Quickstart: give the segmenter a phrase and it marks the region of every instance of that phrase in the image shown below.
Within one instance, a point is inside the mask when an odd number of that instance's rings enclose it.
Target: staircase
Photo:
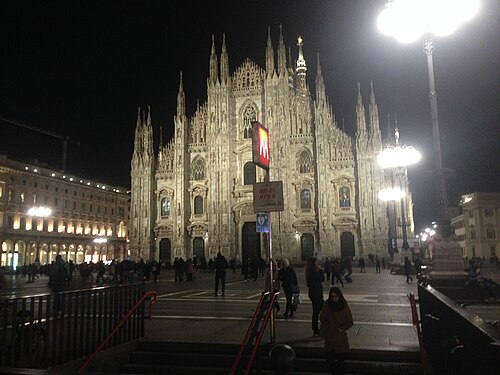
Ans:
[[[181,343],[173,342],[141,341],[130,357],[128,363],[122,366],[120,373],[127,374],[157,374],[194,375],[198,374],[209,375],[217,375],[228,374],[238,353],[239,345],[225,344]],[[389,374],[402,373],[409,375],[422,373],[418,352],[374,350],[353,350],[346,362],[346,369],[348,374]],[[296,356],[294,369],[288,375],[329,374],[323,350],[317,348],[297,347],[294,349]],[[260,358],[256,358],[253,368],[253,374],[259,373],[257,370],[260,366],[260,374],[275,374],[271,361],[268,355],[270,347],[263,344]]]

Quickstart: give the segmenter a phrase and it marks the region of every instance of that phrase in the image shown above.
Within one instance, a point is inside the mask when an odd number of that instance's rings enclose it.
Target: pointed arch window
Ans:
[[[256,167],[254,163],[252,162],[247,162],[244,166],[244,185],[251,185],[255,183],[256,181]]]
[[[203,214],[203,197],[199,196],[196,196],[194,200],[194,211],[195,215],[199,215]]]
[[[298,162],[299,172],[300,173],[309,173],[313,172],[312,160],[311,155],[307,150],[303,150],[300,154]]]
[[[193,163],[192,166],[191,175],[191,179],[197,181],[205,179],[205,164],[203,159],[201,158],[196,158]]]
[[[304,189],[301,191],[300,198],[300,203],[301,209],[311,209],[311,193],[309,189]]]
[[[162,217],[166,217],[170,216],[170,212],[171,206],[170,202],[168,198],[163,198],[161,202],[161,215]]]
[[[252,136],[252,122],[257,120],[256,119],[256,112],[255,108],[251,105],[248,105],[244,110],[242,115],[243,123],[243,137],[246,138],[251,138]]]
[[[339,203],[340,207],[349,207],[351,206],[350,199],[350,190],[346,187],[342,187],[339,192]]]

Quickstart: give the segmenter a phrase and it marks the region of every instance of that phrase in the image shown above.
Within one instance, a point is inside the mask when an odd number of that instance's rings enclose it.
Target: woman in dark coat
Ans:
[[[319,314],[323,306],[323,292],[322,283],[325,279],[324,273],[322,268],[320,268],[317,258],[313,257],[308,260],[306,267],[305,273],[308,290],[308,296],[312,303],[313,310],[312,319],[312,323],[313,337],[320,337],[318,320]]]
[[[353,320],[351,311],[341,291],[338,287],[331,287],[329,294],[329,298],[325,302],[321,311],[320,319],[321,323],[321,332],[322,336],[325,340],[325,347],[327,354],[327,360],[332,374],[345,374],[345,359],[347,354],[350,350],[347,333],[346,331],[353,326]]]
[[[292,305],[292,300],[293,294],[298,292],[299,290],[297,278],[295,270],[289,265],[289,260],[285,258],[282,261],[282,267],[279,273],[279,278],[281,281],[284,292],[286,299],[286,310],[284,314],[286,318],[294,316],[294,311]]]

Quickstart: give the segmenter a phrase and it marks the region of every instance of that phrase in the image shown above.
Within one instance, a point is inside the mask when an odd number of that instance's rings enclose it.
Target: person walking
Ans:
[[[266,273],[265,278],[265,291],[273,293],[279,293],[280,289],[279,275],[279,271],[277,266],[277,262],[273,259],[272,259]],[[277,296],[274,306],[278,314],[280,311],[280,307],[278,297]],[[272,289],[271,286],[271,268],[270,270],[272,264]]]
[[[329,292],[329,298],[324,304],[320,314],[321,330],[321,334],[325,341],[326,356],[327,362],[330,368],[331,374],[345,374],[345,360],[347,355],[350,350],[347,332],[353,325],[353,320],[351,311],[341,291],[338,287],[332,287]]]
[[[340,282],[343,288],[344,284],[342,278],[342,268],[341,263],[339,258],[337,256],[332,262],[333,271],[332,282],[331,284],[333,285]]]
[[[375,257],[375,261],[376,273],[381,273],[381,265],[380,260],[377,254]]]
[[[290,265],[288,259],[284,258],[282,261],[282,267],[279,273],[279,280],[281,281],[286,300],[286,307],[284,315],[285,318],[292,318],[294,315],[294,311],[292,305],[292,300],[293,294],[299,291],[297,276],[295,271]]]
[[[411,262],[408,257],[405,257],[404,262],[404,271],[407,278],[406,281],[406,283],[412,282],[413,280],[414,279],[410,276],[411,268]]]
[[[360,273],[366,273],[365,262],[364,258],[361,256],[359,259],[358,264],[360,269]]]
[[[306,281],[308,289],[308,296],[312,303],[313,311],[311,324],[313,332],[313,337],[320,337],[318,319],[321,310],[323,306],[323,290],[322,283],[325,279],[323,269],[319,266],[318,259],[313,257],[308,260],[306,267],[305,273]]]
[[[324,266],[324,271],[326,275],[326,281],[330,281],[332,270],[333,272],[333,268],[332,261],[330,261],[328,257],[325,259]],[[333,285],[333,282],[332,283]]]
[[[216,257],[214,262],[215,274],[215,290],[214,295],[216,296],[218,295],[219,283],[219,281],[221,285],[222,295],[223,297],[225,294],[226,269],[228,268],[228,263],[225,257],[219,252],[218,251],[217,257]]]
[[[67,280],[68,274],[67,270],[65,266],[65,262],[60,254],[57,254],[54,263],[50,267],[50,275],[49,280],[50,286],[54,295],[54,312],[57,313],[62,310],[61,298],[60,293],[62,292]]]

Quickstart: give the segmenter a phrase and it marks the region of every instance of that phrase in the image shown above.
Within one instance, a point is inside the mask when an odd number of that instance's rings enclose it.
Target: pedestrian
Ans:
[[[277,262],[272,258],[270,265],[267,269],[265,277],[265,291],[273,293],[279,293],[280,289],[279,275],[279,271],[277,267]],[[280,311],[280,307],[277,295],[274,306],[278,314]],[[271,265],[272,267],[272,291],[271,288]]]
[[[325,260],[324,265],[324,271],[326,275],[326,280],[329,281],[330,281],[331,275],[333,268],[332,263],[329,259],[328,256]]]
[[[358,264],[360,269],[360,273],[366,273],[365,265],[365,261],[363,257],[361,255],[358,262]]]
[[[377,254],[375,257],[375,261],[376,273],[381,273],[381,265],[380,260]]]
[[[323,305],[323,290],[322,283],[325,279],[323,269],[319,265],[318,258],[313,257],[308,260],[306,267],[305,273],[306,281],[308,289],[308,296],[312,303],[313,310],[311,324],[313,332],[313,337],[320,337],[319,330],[318,318]]]
[[[295,270],[289,265],[289,260],[285,258],[282,261],[282,267],[279,272],[279,279],[282,283],[282,285],[286,300],[286,307],[284,315],[285,318],[292,318],[294,315],[294,310],[292,304],[292,298],[294,293],[299,293],[300,291],[296,274]]]
[[[321,311],[320,319],[321,325],[321,334],[325,341],[326,356],[327,362],[330,368],[331,374],[345,374],[345,360],[347,355],[350,350],[347,333],[347,330],[353,326],[353,320],[351,311],[341,291],[338,287],[332,287],[329,292],[329,298],[325,302]]]
[[[404,271],[407,278],[406,281],[406,283],[412,282],[413,280],[414,279],[410,276],[411,268],[411,262],[408,257],[405,257],[404,262]]]
[[[332,262],[333,273],[332,280],[332,285],[335,283],[341,283],[342,287],[344,287],[344,284],[342,278],[342,268],[341,263],[339,258],[337,256]]]
[[[56,313],[62,310],[61,298],[60,293],[62,292],[67,280],[68,276],[67,270],[65,266],[65,262],[59,253],[56,257],[55,262],[51,264],[50,269],[50,276],[49,280],[50,286],[54,295],[54,312]]]
[[[154,283],[157,283],[158,277],[161,271],[161,262],[162,261],[158,262],[155,261],[153,265],[152,271],[153,273]]]
[[[193,281],[194,279],[194,266],[193,262],[191,258],[189,258],[186,262],[186,280],[189,281]]]
[[[216,257],[214,262],[215,276],[215,290],[214,295],[216,296],[218,295],[219,283],[220,281],[222,293],[222,296],[226,295],[225,294],[225,288],[226,270],[228,267],[228,263],[225,257],[219,252],[218,251],[217,257]]]
[[[384,255],[382,258],[381,264],[382,262],[382,268],[385,269],[386,269],[386,263]]]

